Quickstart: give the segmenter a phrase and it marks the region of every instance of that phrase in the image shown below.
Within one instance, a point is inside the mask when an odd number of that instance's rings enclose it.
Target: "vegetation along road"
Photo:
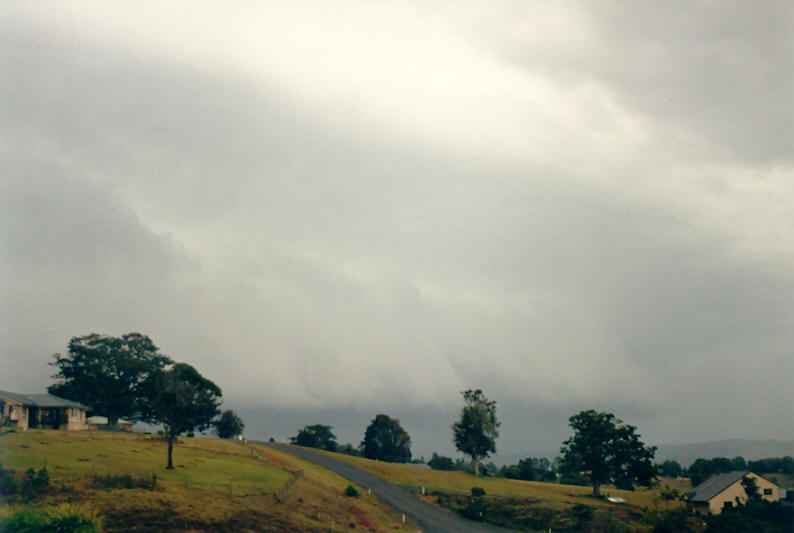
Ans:
[[[260,444],[278,449],[317,464],[361,486],[371,489],[374,494],[400,512],[404,513],[420,525],[424,533],[495,533],[512,531],[506,529],[467,520],[454,514],[442,510],[417,498],[409,489],[395,485],[357,467],[302,447],[279,443],[256,442]]]

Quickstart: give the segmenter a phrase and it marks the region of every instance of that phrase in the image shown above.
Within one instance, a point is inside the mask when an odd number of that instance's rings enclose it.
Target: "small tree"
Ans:
[[[384,414],[378,414],[366,430],[364,438],[360,446],[363,455],[367,458],[390,462],[399,462],[404,463],[411,460],[411,439],[405,430],[401,427],[399,420],[391,418]]]
[[[202,431],[211,426],[213,420],[218,414],[221,395],[221,389],[211,381],[205,378],[193,367],[184,363],[176,363],[170,368],[153,376],[148,382],[146,388],[148,392],[146,396],[145,421],[162,424],[168,444],[166,469],[173,469],[173,444],[179,435],[197,430]]]
[[[337,453],[348,454],[346,455],[356,456],[360,457],[362,455],[359,449],[348,443],[337,446],[336,451]]]
[[[658,466],[659,473],[663,476],[668,477],[675,478],[681,476],[683,469],[681,465],[677,461],[673,460],[665,460],[662,464]]]
[[[744,489],[747,496],[747,503],[757,503],[762,501],[762,497],[755,479],[749,476],[742,477],[741,484]]]
[[[451,471],[455,469],[455,464],[453,460],[449,457],[441,456],[434,452],[431,460],[427,463],[432,469],[437,470]]]
[[[612,414],[587,410],[570,417],[569,422],[574,431],[574,436],[565,441],[561,451],[567,469],[584,472],[589,478],[593,487],[593,496],[600,497],[600,486],[613,481],[619,488],[631,489],[634,483],[647,486],[655,476],[656,470],[652,462],[656,448],[644,446],[635,432],[636,427],[624,424]]]
[[[465,404],[461,411],[460,420],[452,424],[453,436],[453,441],[459,451],[471,457],[475,475],[479,477],[479,461],[487,457],[496,451],[495,440],[499,436],[498,429],[500,423],[496,416],[496,402],[487,399],[480,389],[474,390],[470,389],[462,392]]]
[[[217,420],[213,422],[218,437],[222,439],[230,439],[242,434],[245,426],[241,418],[232,410],[225,410]]]
[[[505,477],[511,479],[516,479],[528,481],[533,481],[538,479],[541,475],[537,460],[530,458],[525,458],[520,460],[517,464],[503,467],[500,473]]]
[[[309,447],[322,449],[330,451],[335,451],[337,447],[336,437],[332,431],[332,427],[327,425],[316,424],[306,426],[298,432],[297,436],[289,438],[292,444]]]

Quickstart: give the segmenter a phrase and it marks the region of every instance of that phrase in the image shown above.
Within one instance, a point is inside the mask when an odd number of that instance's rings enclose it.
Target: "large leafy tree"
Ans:
[[[161,371],[172,360],[167,356],[163,355],[148,336],[137,333],[129,333],[120,337],[93,334],[72,338],[69,343],[67,355],[55,354],[50,364],[59,370],[54,376],[58,381],[47,389],[51,394],[83,403],[96,413],[107,417],[110,425],[115,425],[119,418],[136,419],[140,411],[144,383],[153,375]]]
[[[237,413],[231,410],[225,410],[218,419],[213,422],[218,437],[222,439],[227,439],[235,437],[242,434],[245,426],[243,421]]]
[[[624,424],[611,413],[597,412],[593,410],[586,410],[570,417],[569,422],[574,431],[574,435],[563,443],[561,450],[566,469],[584,472],[591,481],[594,496],[600,496],[600,487],[607,483],[613,483],[619,488],[631,489],[635,483],[647,486],[656,475],[656,469],[652,462],[657,447],[646,447],[641,441],[634,426]]]
[[[204,377],[193,367],[184,363],[176,363],[166,370],[153,375],[146,383],[146,402],[143,414],[146,421],[163,425],[166,439],[168,444],[166,469],[173,469],[173,445],[179,435],[197,430],[202,431],[211,426],[214,418],[218,415],[222,391],[216,384]]]
[[[500,423],[496,416],[496,402],[486,398],[480,389],[472,390],[470,389],[462,392],[464,403],[459,420],[452,425],[453,435],[453,441],[459,451],[471,457],[475,475],[479,477],[479,465],[480,461],[496,451],[495,440],[499,434],[498,429]]]
[[[389,462],[399,462],[404,463],[411,460],[411,441],[410,437],[400,424],[399,420],[391,418],[384,414],[378,414],[367,428],[360,448],[364,457]]]
[[[337,448],[336,436],[333,434],[331,426],[318,424],[304,426],[296,436],[290,438],[291,442],[297,445],[322,449],[334,452]]]

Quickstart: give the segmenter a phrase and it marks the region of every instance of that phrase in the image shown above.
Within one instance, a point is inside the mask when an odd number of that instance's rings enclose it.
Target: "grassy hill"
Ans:
[[[404,464],[387,463],[328,452],[322,452],[359,467],[394,483],[418,489],[425,488],[427,501],[459,512],[464,516],[526,531],[546,531],[550,529],[563,532],[604,531],[649,532],[683,508],[681,501],[664,502],[659,494],[666,484],[683,492],[689,489],[689,485],[686,481],[663,479],[657,488],[632,491],[619,490],[612,487],[602,487],[602,494],[623,498],[625,503],[617,504],[591,497],[592,487],[587,487],[496,478],[475,478],[472,474],[456,471],[437,471]],[[473,486],[484,489],[486,496],[480,499],[470,498]]]
[[[101,519],[105,531],[306,531],[349,530],[352,524],[360,531],[414,531],[410,524],[403,524],[395,512],[362,490],[358,498],[347,498],[342,494],[349,483],[333,473],[284,453],[254,445],[207,439],[182,439],[174,453],[175,470],[165,470],[166,443],[152,436],[125,433],[32,430],[0,435],[0,462],[5,470],[14,470],[19,478],[30,467],[37,471],[45,466],[50,478],[49,489],[27,505],[40,509],[71,504]],[[0,502],[0,517],[7,517],[24,505],[18,499],[14,502]],[[294,475],[297,479],[282,503],[277,502],[274,496]],[[305,473],[300,479],[295,475],[300,469]]]
[[[126,433],[33,430],[0,435],[0,464],[21,479],[27,470],[46,468],[50,478],[49,487],[26,508],[51,509],[70,505],[101,520],[105,531],[304,531],[355,530],[372,531],[416,531],[415,525],[402,523],[398,514],[361,489],[358,499],[343,496],[349,482],[327,470],[283,452],[258,445],[207,439],[183,438],[174,451],[175,470],[165,470],[166,443],[154,436]],[[393,482],[418,489],[426,487],[427,500],[455,510],[466,506],[472,486],[486,490],[491,513],[512,513],[524,522],[502,522],[516,526],[553,521],[561,526],[574,519],[584,505],[594,510],[593,524],[605,519],[604,528],[630,523],[633,531],[650,531],[648,524],[641,521],[644,509],[679,509],[680,502],[661,503],[656,490],[622,491],[606,486],[603,493],[624,498],[627,504],[617,505],[590,497],[591,488],[498,478],[478,479],[466,473],[438,471],[325,452]],[[0,503],[0,519],[26,507],[19,496],[12,502]],[[290,480],[296,480],[281,504],[274,497]]]
[[[551,504],[564,505],[581,504],[601,506],[615,506],[608,502],[591,498],[592,488],[588,487],[500,478],[475,478],[470,474],[457,471],[441,471],[419,468],[406,464],[387,463],[363,458],[329,452],[323,452],[382,477],[394,483],[417,488],[426,487],[426,491],[468,494],[473,485],[485,489],[487,494],[509,497],[531,498],[544,501]],[[601,489],[603,494],[625,498],[627,505],[639,507],[649,507],[654,505],[654,497],[658,494],[658,490],[640,489],[633,491],[618,490],[607,486]],[[673,480],[665,480],[669,484],[674,484]]]

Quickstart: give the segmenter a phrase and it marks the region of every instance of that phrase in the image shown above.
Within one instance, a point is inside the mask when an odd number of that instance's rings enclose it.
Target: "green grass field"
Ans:
[[[542,500],[551,506],[565,506],[578,503],[597,506],[617,506],[608,502],[591,497],[592,488],[587,487],[540,482],[514,480],[503,478],[476,478],[471,474],[455,471],[439,471],[421,468],[405,464],[388,463],[357,457],[329,452],[322,452],[341,460],[350,463],[397,484],[418,488],[425,487],[427,492],[437,491],[447,493],[468,494],[473,486],[482,487],[490,495]],[[622,497],[626,500],[626,505],[638,507],[678,508],[681,504],[677,502],[663,504],[656,500],[660,489],[647,489],[639,488],[634,491],[619,490],[608,486],[602,488],[602,495]],[[661,486],[668,484],[682,491],[673,480],[662,480]]]
[[[50,476],[50,488],[47,494],[28,504],[40,508],[73,503],[102,518],[106,531],[328,531],[332,526],[340,530],[353,524],[366,531],[413,531],[410,524],[402,524],[399,515],[372,496],[363,493],[360,498],[347,498],[341,495],[349,483],[337,475],[287,454],[259,446],[209,439],[182,439],[174,450],[174,470],[165,470],[166,443],[150,436],[127,433],[32,430],[0,435],[0,462],[5,469],[13,469],[19,475],[30,468],[38,470],[45,466]],[[156,475],[158,490],[111,488],[98,488],[92,483],[95,477],[126,475],[136,479],[149,480]],[[277,503],[273,496],[299,469],[305,473],[292,487],[283,503]],[[20,502],[0,502],[0,517],[9,515],[22,506]]]
[[[0,464],[20,475],[30,468],[38,470],[46,466],[51,479],[49,492],[31,505],[40,506],[76,505],[101,518],[107,531],[323,531],[348,529],[351,524],[364,531],[416,531],[411,524],[403,524],[398,514],[361,489],[359,498],[346,498],[343,493],[349,482],[332,472],[283,452],[259,445],[209,439],[182,438],[174,450],[175,470],[165,470],[166,442],[152,436],[128,433],[32,430],[2,434],[0,438]],[[462,472],[435,471],[408,465],[386,463],[329,452],[323,452],[360,467],[397,484],[449,495],[468,495],[472,487],[482,487],[490,497],[519,498],[531,505],[563,511],[578,503],[612,512],[637,515],[642,508],[667,509],[680,507],[680,502],[666,504],[659,501],[658,489],[627,491],[604,487],[602,493],[625,498],[627,504],[617,505],[591,498],[591,488],[575,486],[494,478],[477,478]],[[93,479],[123,475],[139,480],[149,480],[156,475],[158,491],[141,488],[100,488]],[[291,488],[284,503],[277,503],[273,496],[299,469],[305,473]],[[0,517],[7,516],[21,506],[20,502],[0,503]],[[688,488],[669,481],[682,492]]]

